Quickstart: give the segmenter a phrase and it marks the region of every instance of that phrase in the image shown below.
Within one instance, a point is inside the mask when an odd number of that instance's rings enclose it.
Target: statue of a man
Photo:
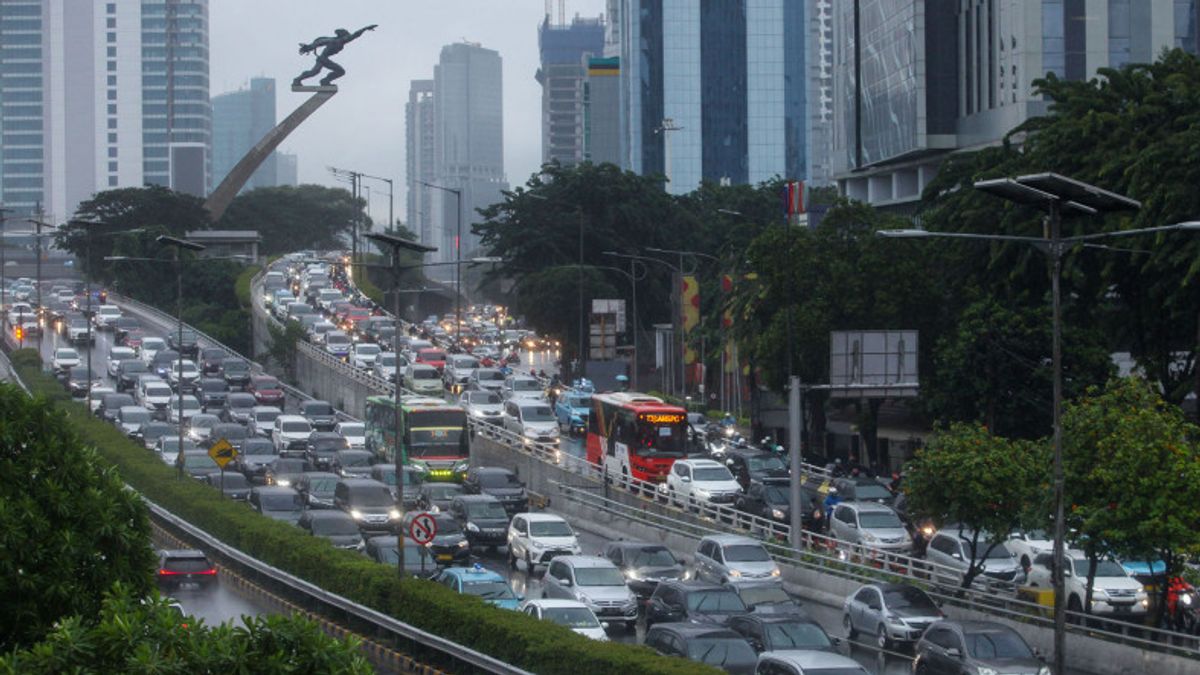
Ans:
[[[303,55],[311,53],[322,47],[316,58],[316,62],[312,68],[304,72],[293,80],[292,86],[302,86],[304,80],[317,75],[324,69],[329,71],[327,75],[319,81],[322,86],[332,85],[333,81],[346,74],[344,69],[329,58],[341,52],[346,44],[358,38],[366,31],[374,30],[378,25],[373,24],[351,33],[345,29],[340,28],[336,30],[334,37],[319,37],[307,44],[300,43],[299,53]]]

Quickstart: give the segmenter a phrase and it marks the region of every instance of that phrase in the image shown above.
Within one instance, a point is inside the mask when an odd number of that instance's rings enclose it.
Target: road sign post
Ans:
[[[221,438],[211,446],[208,452],[209,456],[217,463],[220,468],[220,489],[222,494],[224,494],[224,476],[226,465],[238,457],[238,452],[227,439]]]
[[[437,522],[431,513],[421,513],[416,516],[409,525],[409,535],[415,542],[423,546],[433,541],[437,533]]]

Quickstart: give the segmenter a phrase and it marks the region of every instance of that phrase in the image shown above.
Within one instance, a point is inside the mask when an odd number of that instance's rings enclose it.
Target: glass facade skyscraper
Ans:
[[[251,78],[248,88],[212,97],[212,122],[213,186],[219,185],[234,167],[276,124],[276,97],[275,80],[271,78]],[[272,153],[254,173],[242,190],[279,185],[277,162],[279,153]]]
[[[44,26],[42,12],[42,0],[7,0],[0,4],[0,152],[0,203],[18,214],[30,215],[45,199],[46,161],[46,142],[44,125],[46,100],[44,67],[48,45],[44,44]]]
[[[603,54],[605,27],[602,18],[582,18],[577,16],[570,24],[553,24],[548,15],[538,30],[540,65],[535,77],[542,87],[542,162],[557,161],[565,165],[576,164],[584,159],[584,84],[587,72],[587,58]]]

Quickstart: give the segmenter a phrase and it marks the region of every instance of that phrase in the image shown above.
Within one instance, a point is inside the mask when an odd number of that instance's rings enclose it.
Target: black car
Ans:
[[[757,654],[743,636],[731,630],[717,626],[688,623],[664,623],[647,630],[645,645],[663,655],[680,657],[713,666],[737,675],[754,675],[756,666]]]
[[[294,524],[298,522],[304,511],[302,502],[298,493],[290,487],[278,486],[258,486],[251,490],[249,501],[250,505],[261,514],[274,519]]]
[[[202,551],[196,550],[160,550],[158,558],[158,565],[156,576],[159,586],[164,590],[171,590],[185,584],[196,584],[205,585],[215,582],[217,578],[217,570]]]
[[[198,342],[198,337],[195,331],[184,328],[182,332],[173,330],[168,333],[167,338],[167,342],[170,349],[180,352],[186,357],[194,359],[197,357],[199,349]]]
[[[747,607],[753,612],[764,614],[792,614],[801,613],[805,611],[801,603],[794,597],[786,592],[780,583],[759,582],[753,583],[730,584],[730,587],[734,589]]]
[[[71,367],[67,373],[67,388],[73,398],[82,399],[86,397],[89,388],[89,384],[97,378],[98,374],[94,369],[89,375],[89,369],[86,365]]]
[[[471,552],[469,542],[459,522],[448,513],[431,514],[436,522],[436,535],[428,546],[437,563],[443,565],[469,565]],[[413,519],[421,512],[410,512],[405,514],[402,524],[402,532],[408,532]]]
[[[516,474],[505,467],[470,467],[463,481],[464,491],[468,494],[486,494],[497,498],[504,507],[509,516],[528,510],[528,496],[524,485]]]
[[[876,478],[860,476],[856,477],[836,478],[832,485],[838,489],[838,495],[842,501],[876,502],[890,506],[895,500],[895,494]]]
[[[198,367],[204,377],[210,377],[214,376],[219,377],[221,370],[221,365],[227,355],[225,351],[219,348],[206,348],[200,350]]]
[[[268,438],[254,437],[245,440],[235,461],[238,469],[253,484],[265,484],[266,480],[265,474],[267,465],[278,458],[274,444]]]
[[[210,447],[221,440],[226,440],[240,453],[249,437],[248,431],[244,426],[234,423],[220,423],[212,426],[208,440],[208,446]]]
[[[736,509],[785,526],[790,525],[790,497],[788,485],[753,483],[734,500]],[[823,531],[824,512],[818,493],[805,487],[801,487],[801,495],[804,509],[801,514],[802,525],[806,530]]]
[[[460,495],[452,500],[449,507],[449,512],[463,527],[471,547],[487,547],[491,549],[506,545],[509,516],[500,501],[491,495],[483,494],[479,495]]]
[[[236,501],[247,501],[252,486],[243,474],[235,471],[217,471],[206,475],[203,480],[209,485],[223,492],[225,496]]]
[[[411,466],[406,466],[404,472],[405,477],[403,507],[405,511],[416,510],[429,510],[419,505],[419,489],[421,485],[420,479],[423,473]],[[394,497],[397,495],[396,471],[394,464],[375,464],[370,467],[369,478],[379,481],[388,486]],[[459,488],[458,484],[450,484]]]
[[[349,443],[345,438],[335,432],[327,431],[313,431],[309,436],[305,449],[305,458],[311,467],[317,470],[331,470],[333,460],[336,452],[349,449]]]
[[[153,420],[143,425],[141,429],[141,434],[143,443],[147,449],[153,449],[157,446],[159,438],[164,437],[177,436],[178,432],[178,426],[162,421],[153,421]]]
[[[931,624],[914,647],[914,660],[915,672],[931,675],[956,675],[960,673],[995,672],[1041,672],[1045,665],[1036,653],[1032,651],[1021,635],[1008,626],[996,622],[943,620]]]
[[[364,542],[356,521],[348,514],[338,510],[306,510],[301,516],[297,524],[302,529],[313,535],[325,538],[336,548],[351,549],[358,549],[362,547]]]
[[[768,614],[752,613],[733,617],[728,624],[729,628],[743,636],[756,652],[784,650],[810,650],[836,652],[841,639],[830,637],[820,624],[805,614]]]
[[[303,459],[293,458],[284,458],[280,457],[268,464],[264,471],[264,484],[286,487],[294,487],[305,470],[305,463]]]
[[[221,413],[228,395],[228,386],[222,378],[204,377],[196,383],[195,392],[200,402],[203,412]]]
[[[226,358],[221,363],[219,370],[219,374],[226,382],[231,389],[243,390],[250,380],[251,374],[251,369],[249,363],[241,359],[231,358]]]
[[[304,500],[307,509],[333,509],[335,488],[340,479],[338,475],[328,472],[303,472],[295,486]]]
[[[416,488],[417,498],[417,507],[426,511],[438,510],[445,511],[449,509],[454,497],[465,494],[461,484],[455,483],[433,482],[420,483]]]
[[[373,466],[372,462],[376,455],[366,450],[343,449],[335,452],[330,465],[331,471],[345,478],[371,478]],[[389,485],[389,490],[394,486]]]
[[[675,557],[669,549],[660,544],[632,541],[618,541],[609,543],[603,555],[621,570],[630,589],[643,600],[650,597],[661,581],[678,580],[684,579],[686,575],[685,563]]]
[[[331,431],[338,423],[337,415],[332,405],[325,401],[317,400],[308,400],[302,402],[299,407],[299,414],[307,418],[314,429],[318,431]]]
[[[129,359],[119,362],[117,370],[117,384],[116,388],[118,392],[125,392],[134,390],[138,384],[140,376],[150,372],[148,367],[144,362],[139,359]]]
[[[790,472],[784,458],[775,453],[749,449],[730,449],[725,456],[725,464],[745,491],[752,483],[788,484]]]
[[[98,409],[97,413],[101,418],[110,423],[116,423],[118,413],[122,407],[135,406],[136,403],[131,395],[123,393],[113,393],[104,395]]]
[[[143,330],[139,320],[131,316],[123,315],[115,320],[112,324],[113,328],[114,344],[121,346],[134,346],[128,344],[130,333]]]
[[[195,479],[204,480],[207,475],[213,472],[218,472],[220,468],[206,450],[189,450],[176,457],[175,466]]]
[[[749,610],[735,591],[727,586],[693,581],[661,581],[646,605],[646,626],[664,622],[689,622],[713,624],[726,624],[731,617],[749,612]]]
[[[174,368],[178,368],[178,362],[180,358],[179,352],[169,349],[163,349],[155,353],[148,367],[150,372],[152,372],[165,381],[168,381],[169,372]]]
[[[405,569],[409,574],[422,578],[430,578],[436,575],[441,569],[432,558],[427,548],[406,537],[405,542]],[[396,536],[383,535],[367,538],[363,554],[377,562],[395,567],[398,563],[398,542]]]
[[[245,425],[249,424],[253,414],[253,409],[257,404],[253,395],[241,392],[227,393],[223,408],[217,413],[223,421]]]

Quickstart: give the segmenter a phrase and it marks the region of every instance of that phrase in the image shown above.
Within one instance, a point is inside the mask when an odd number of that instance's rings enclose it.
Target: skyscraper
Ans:
[[[460,192],[461,204],[451,192],[436,190],[430,192],[432,224],[430,240],[439,248],[438,256],[444,261],[454,260],[456,239],[461,228],[461,250],[464,257],[477,246],[477,237],[471,233],[471,224],[480,220],[476,210],[500,201],[502,191],[508,189],[504,173],[501,57],[499,53],[475,43],[463,42],[442,47],[439,63],[435,66],[433,99],[435,120],[434,165],[435,184]]]
[[[605,28],[602,18],[587,19],[576,16],[570,24],[552,24],[548,13],[538,30],[539,49],[541,64],[535,76],[542,87],[542,162],[557,161],[565,165],[572,165],[584,160],[584,84],[587,68],[586,57],[601,55],[604,43]]]
[[[296,154],[281,152],[275,152],[276,166],[276,185],[283,186],[294,186],[298,185],[298,157]]]
[[[430,198],[431,189],[423,183],[433,183],[438,179],[435,170],[435,109],[433,101],[434,81],[429,78],[410,82],[409,97],[405,107],[406,137],[407,226],[418,236],[420,242],[437,247],[441,242],[434,236]]]
[[[702,180],[733,183],[755,183],[776,177],[811,178],[809,93],[805,64],[812,0],[727,0],[699,3],[688,0],[620,0],[619,18],[621,102],[622,166],[642,174],[660,173],[668,177],[667,190],[677,194],[695,189]]]
[[[248,88],[212,97],[212,127],[213,183],[214,187],[220,183],[249,150],[253,148],[276,124],[276,99],[275,80],[271,78],[251,78]],[[272,153],[254,173],[242,190],[279,185],[277,162],[280,153]]]
[[[207,0],[4,0],[0,5],[0,161],[0,202],[26,214],[41,204],[51,221],[69,218],[79,202],[104,189],[156,183],[204,196],[210,186],[209,169],[211,114],[208,96]]]
[[[1035,94],[1031,81],[1049,72],[1071,81],[1093,77],[1098,68],[1153,61],[1163,48],[1177,46],[1196,54],[1197,0],[976,0],[965,4],[923,0],[847,0],[833,4],[835,79],[833,97],[833,168],[841,193],[876,205],[904,207],[917,201],[948,152],[994,144],[1024,120],[1047,113],[1047,102]]]
[[[597,164],[608,163],[619,165],[621,161],[620,74],[619,56],[595,57],[584,55],[587,67],[584,83],[583,106],[583,131],[584,159]]]

